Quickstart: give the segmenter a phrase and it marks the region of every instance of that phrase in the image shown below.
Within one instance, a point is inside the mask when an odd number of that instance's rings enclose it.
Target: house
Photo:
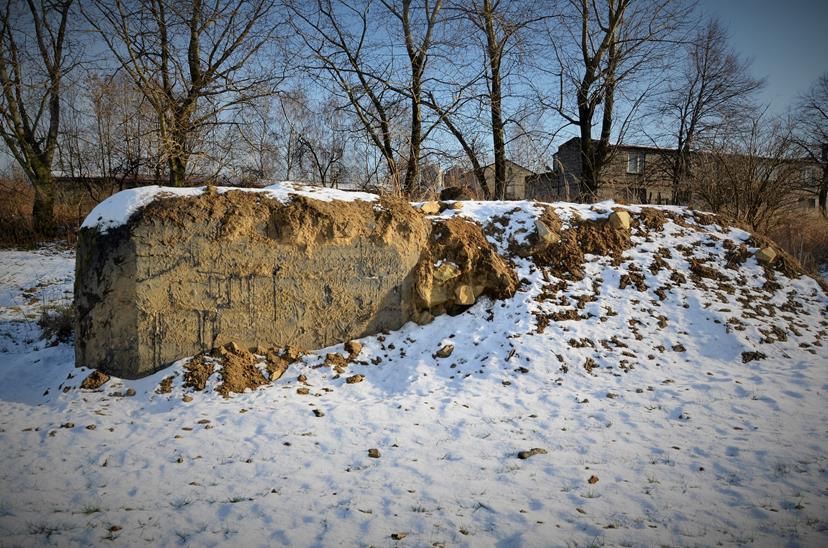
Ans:
[[[626,203],[689,205],[696,207],[702,206],[691,184],[673,185],[671,174],[677,151],[673,149],[622,144],[611,146],[609,162],[602,169],[597,201],[610,199]],[[575,137],[562,144],[554,156],[554,170],[527,180],[527,196],[540,201],[577,200],[581,193],[582,164],[579,138]],[[800,178],[802,188],[807,188],[820,177],[821,172],[818,163],[805,160],[790,160],[776,166],[767,176],[776,177],[773,171],[782,168],[788,173]],[[709,154],[692,152],[693,163],[697,165],[715,166],[716,161],[722,159]],[[816,199],[804,190],[796,205],[801,209],[816,209]]]
[[[527,198],[526,187],[527,178],[537,175],[533,171],[512,161],[506,159],[506,200],[522,200]],[[479,197],[484,195],[478,183],[473,170],[464,171],[457,166],[446,171],[443,178],[444,186],[457,186],[471,188]],[[484,166],[484,175],[489,189],[493,192],[495,183],[494,163]]]

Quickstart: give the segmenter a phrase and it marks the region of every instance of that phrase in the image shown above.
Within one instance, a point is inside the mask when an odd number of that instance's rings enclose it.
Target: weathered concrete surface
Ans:
[[[198,197],[173,197],[156,200],[135,214],[127,224],[102,234],[93,229],[82,229],[78,242],[76,286],[76,363],[129,379],[153,373],[176,360],[235,341],[244,347],[292,345],[307,348],[318,348],[400,326],[408,320],[459,309],[483,294],[500,297],[514,293],[516,281],[512,268],[496,255],[477,225],[469,222],[443,229],[448,221],[430,221],[406,202],[387,200],[376,202],[327,202],[297,196],[287,205],[257,193],[232,191],[221,194],[207,193]],[[459,273],[448,280],[434,282],[433,270],[441,261],[457,263]],[[474,250],[466,251],[458,239],[476,231],[479,237],[472,238]]]

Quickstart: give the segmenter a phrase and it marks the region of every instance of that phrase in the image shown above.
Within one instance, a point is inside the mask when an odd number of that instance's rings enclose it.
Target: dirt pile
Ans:
[[[278,380],[287,371],[288,365],[300,357],[292,349],[258,348],[254,352],[231,342],[212,351],[196,355],[183,366],[183,387],[185,391],[206,391],[211,377],[217,376],[215,391],[226,398],[233,393],[244,393],[248,388],[252,390]],[[163,394],[172,392],[174,377],[165,377],[156,391]]]
[[[511,297],[517,288],[517,277],[512,267],[496,251],[486,238],[479,224],[458,217],[435,220],[428,243],[415,270],[415,283],[416,291],[415,306],[421,313],[440,314],[446,312],[454,314],[475,303],[480,296],[485,295],[495,299]]]
[[[533,259],[536,264],[548,268],[553,275],[566,280],[579,281],[584,278],[584,269],[585,255],[588,254],[613,257],[615,264],[620,262],[622,253],[631,247],[630,230],[614,228],[607,218],[598,221],[586,220],[575,221],[572,226],[561,231],[559,243],[547,246],[533,254]]]

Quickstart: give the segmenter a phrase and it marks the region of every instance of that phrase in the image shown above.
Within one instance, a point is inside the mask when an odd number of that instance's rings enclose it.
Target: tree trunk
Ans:
[[[177,187],[185,186],[186,181],[187,159],[182,156],[173,156],[168,160],[169,170],[169,182],[170,186]]]
[[[407,196],[413,196],[418,187],[419,169],[419,164],[422,136],[422,118],[420,100],[421,91],[418,84],[415,83],[412,93],[411,105],[412,109],[412,125],[410,134],[409,157],[407,163],[404,185],[404,191]]]
[[[32,212],[33,226],[34,230],[38,235],[50,237],[56,235],[56,227],[54,215],[54,183],[52,175],[48,169],[39,169],[36,174],[37,180],[32,181],[35,191],[34,202]]]
[[[818,190],[818,206],[823,217],[828,217],[828,143],[823,143],[821,146],[822,176],[821,183]]]

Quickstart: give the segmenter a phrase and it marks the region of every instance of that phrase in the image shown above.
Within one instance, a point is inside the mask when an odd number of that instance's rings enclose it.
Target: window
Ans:
[[[818,167],[814,167],[810,166],[812,167],[807,167],[802,170],[802,182],[807,183],[816,183],[820,181],[821,175],[821,171]]]
[[[645,154],[642,152],[630,152],[627,156],[627,174],[642,174],[644,170]]]
[[[817,199],[812,197],[808,197],[804,198],[799,198],[799,207],[807,209],[815,209],[817,206]]]

